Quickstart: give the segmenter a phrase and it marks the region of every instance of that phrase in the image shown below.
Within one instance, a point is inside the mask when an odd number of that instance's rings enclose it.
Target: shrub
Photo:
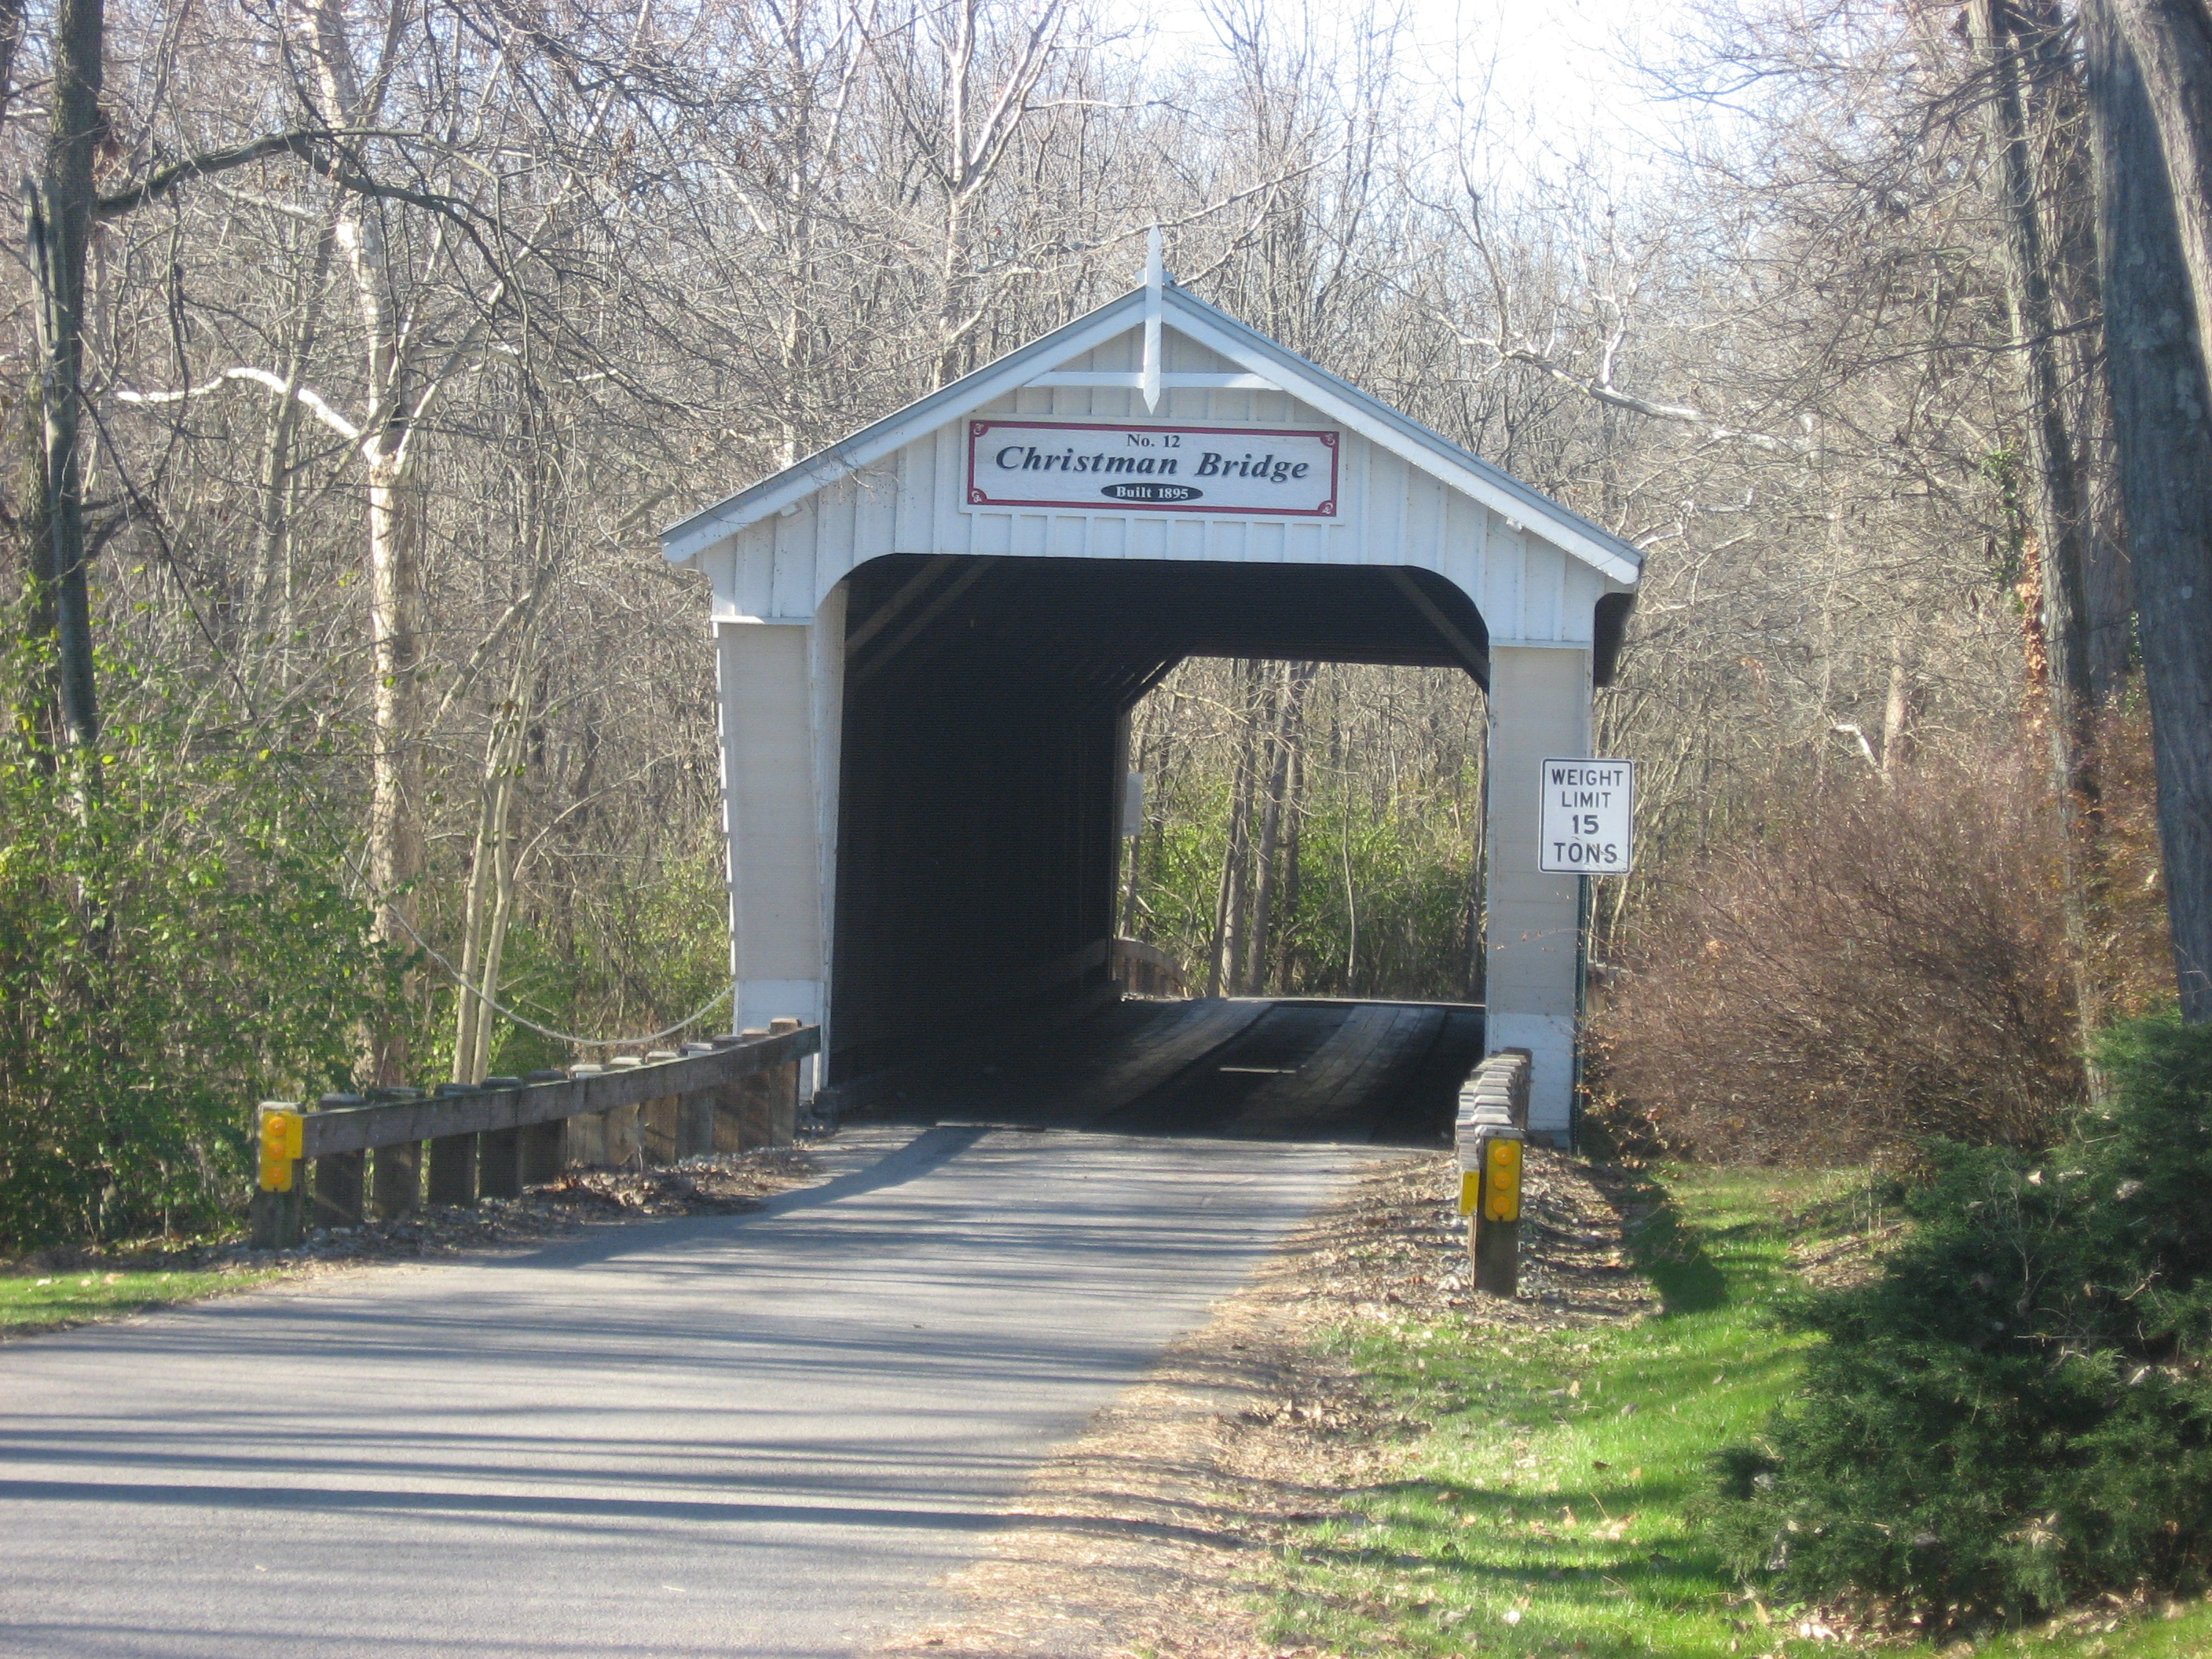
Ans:
[[[1972,766],[1931,758],[1884,787],[1869,779],[1834,786],[1810,801],[1771,803],[1762,823],[1739,826],[1719,853],[1674,883],[1678,896],[1645,922],[1592,1028],[1599,1075],[1616,1111],[1641,1117],[1669,1150],[1683,1155],[1820,1164],[1859,1162],[1934,1136],[2033,1146],[2051,1133],[2053,1108],[2080,1093],[2077,1028],[2066,973],[2056,827],[2033,769],[2023,757],[1991,754]]]
[[[1790,1316],[1826,1340],[1811,1350],[1802,1393],[1775,1417],[1764,1445],[1727,1453],[1716,1523],[1743,1574],[1788,1598],[1869,1600],[1937,1627],[2030,1619],[2100,1590],[2200,1589],[2212,1560],[2212,1029],[2148,1018],[2117,1029],[2100,1053],[2115,1088],[2112,1105],[2083,1110],[2045,1159],[2007,1148],[1942,1147],[1909,1203],[1917,1226],[1872,1282],[1803,1300]]]
[[[115,705],[95,785],[73,757],[45,751],[25,711],[36,659],[21,647],[0,659],[0,689],[15,715],[0,733],[0,1249],[208,1222],[244,1204],[249,1117],[258,1098],[307,1095],[346,1079],[362,1021],[388,985],[388,965],[368,939],[368,913],[341,885],[343,841],[307,808],[297,759],[208,725],[209,701],[102,660],[103,688]]]

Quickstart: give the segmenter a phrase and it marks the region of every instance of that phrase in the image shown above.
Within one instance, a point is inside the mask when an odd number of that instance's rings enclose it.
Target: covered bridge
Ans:
[[[1145,285],[666,531],[665,554],[713,584],[738,1018],[746,1026],[785,1015],[823,1023],[831,1082],[862,1076],[978,1020],[1042,1013],[1101,984],[1113,921],[1128,711],[1189,654],[1454,666],[1487,690],[1486,1048],[1526,1047],[1534,1054],[1530,1129],[1563,1134],[1571,1120],[1581,879],[1538,871],[1538,763],[1589,753],[1591,689],[1608,676],[1640,569],[1632,546],[1167,281],[1155,258]]]

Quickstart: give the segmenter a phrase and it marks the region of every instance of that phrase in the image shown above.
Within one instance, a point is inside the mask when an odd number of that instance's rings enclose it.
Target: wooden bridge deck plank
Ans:
[[[1164,1086],[1212,1052],[1230,1043],[1259,1021],[1273,1005],[1269,1001],[1206,999],[1168,1006],[1183,1010],[1177,1017],[1158,1020],[1134,1041],[1106,1054],[1104,1068],[1070,1093],[1066,1107],[1081,1119],[1088,1121],[1120,1110]]]
[[[1380,1115],[1382,1087],[1395,1073],[1409,1077],[1423,1063],[1445,1024],[1445,1011],[1437,1007],[1389,1004],[1361,1004],[1297,1073],[1273,1079],[1253,1095],[1230,1128],[1230,1133],[1273,1138],[1291,1134],[1308,1135]]]

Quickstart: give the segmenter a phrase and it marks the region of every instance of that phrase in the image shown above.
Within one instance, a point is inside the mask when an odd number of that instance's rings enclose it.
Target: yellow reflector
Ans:
[[[1480,1178],[1479,1171],[1468,1170],[1462,1172],[1459,1206],[1459,1213],[1463,1216],[1474,1214],[1477,1206]]]
[[[292,1188],[295,1163],[304,1153],[304,1123],[300,1112],[285,1110],[264,1110],[260,1115],[259,1184],[264,1191],[289,1192]]]
[[[1489,1139],[1485,1145],[1486,1167],[1482,1212],[1486,1219],[1504,1222],[1518,1221],[1521,1206],[1522,1142],[1500,1137]]]

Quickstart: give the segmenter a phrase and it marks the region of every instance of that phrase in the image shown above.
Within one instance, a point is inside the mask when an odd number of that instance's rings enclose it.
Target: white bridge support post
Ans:
[[[715,628],[735,1006],[729,1029],[767,1028],[779,1018],[825,1024],[834,891],[837,775],[842,688],[843,595],[840,588],[809,624],[720,620]]]
[[[1565,1146],[1571,1131],[1580,924],[1580,876],[1543,874],[1539,868],[1540,768],[1545,758],[1587,757],[1591,741],[1591,658],[1584,648],[1492,644],[1491,653],[1486,821],[1486,1053],[1523,1048],[1532,1055],[1527,1125],[1529,1138]]]

